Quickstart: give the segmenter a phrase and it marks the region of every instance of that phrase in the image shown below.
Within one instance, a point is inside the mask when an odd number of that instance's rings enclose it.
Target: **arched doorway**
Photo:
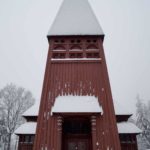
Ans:
[[[92,149],[91,138],[91,126],[90,119],[87,117],[68,117],[64,119],[63,126],[63,137],[62,135],[63,150],[90,150]]]

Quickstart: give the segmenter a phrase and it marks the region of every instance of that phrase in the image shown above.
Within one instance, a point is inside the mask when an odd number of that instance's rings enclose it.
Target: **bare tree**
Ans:
[[[23,121],[21,117],[21,114],[34,103],[34,99],[31,93],[32,92],[27,91],[23,88],[21,87],[17,87],[17,86],[13,84],[10,84],[6,86],[1,90],[0,91],[0,107],[3,108],[3,117],[4,123],[7,133],[6,137],[7,139],[7,150],[10,150],[11,138],[12,135],[16,129],[21,123]]]
[[[6,139],[7,135],[7,130],[5,124],[5,122],[4,111],[2,107],[0,107],[0,150],[3,149],[4,149],[4,143],[8,142],[7,141],[7,137]]]
[[[146,105],[145,106],[145,102],[144,104],[143,101],[138,95],[137,99],[137,103],[136,105],[137,109],[136,114],[137,115],[136,124],[142,131],[142,135],[141,133],[138,137],[138,140],[141,146],[141,150],[144,146],[145,148],[144,149],[145,150],[145,149],[146,148],[150,148],[150,119],[149,121],[150,117],[150,104]],[[150,103],[149,101],[148,103]]]

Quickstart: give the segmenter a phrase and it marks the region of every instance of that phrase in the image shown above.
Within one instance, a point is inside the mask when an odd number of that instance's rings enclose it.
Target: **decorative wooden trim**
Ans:
[[[91,123],[92,131],[96,131],[96,116],[91,116]]]
[[[58,148],[57,146],[58,149],[56,150],[61,150],[62,148],[62,129],[63,117],[59,116],[57,118],[57,144]]]
[[[96,116],[91,116],[91,124],[92,138],[92,142],[93,150],[96,150],[96,142],[97,144],[96,139]]]
[[[62,127],[63,117],[59,116],[57,118],[57,129],[58,131],[62,131]]]

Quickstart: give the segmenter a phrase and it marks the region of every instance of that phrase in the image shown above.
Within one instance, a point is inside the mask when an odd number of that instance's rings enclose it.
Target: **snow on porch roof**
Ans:
[[[116,115],[131,115],[134,113],[128,110],[127,111],[127,107],[125,107],[125,103],[123,106],[119,101],[114,100],[115,112]],[[29,116],[30,117],[31,116],[35,117],[33,116],[38,116],[39,109],[40,101],[38,101],[26,111],[24,112],[22,116],[28,117]]]
[[[114,104],[115,112],[116,115],[128,115],[130,116],[134,113],[132,112],[131,112],[125,104],[121,104],[119,101],[115,100],[113,100]]]
[[[71,96],[58,96],[55,101],[53,108],[52,106],[52,111],[50,112],[55,113],[102,113],[102,107],[99,105],[98,98],[97,98],[94,96],[73,96],[69,95]]]
[[[25,117],[27,116],[30,117],[30,116],[33,117],[38,116],[39,109],[40,101],[36,101],[34,105],[32,106],[21,115]]]
[[[120,122],[122,123],[117,123],[118,130],[119,134],[138,134],[142,132],[137,126],[130,122]],[[15,131],[15,134],[20,135],[18,134],[32,135],[33,133],[33,136],[36,132],[36,128],[37,124],[36,122],[27,122],[23,124]]]
[[[117,123],[118,130],[119,134],[138,134],[142,132],[137,126],[130,122],[119,122],[121,123]]]
[[[65,35],[63,36],[70,35],[104,35],[104,34],[98,21],[88,1],[89,0],[64,0],[52,25],[48,33],[48,36],[60,36]]]
[[[23,124],[17,129],[16,128],[15,134],[19,135],[20,134],[27,134],[25,135],[29,134],[27,135],[31,134],[35,134],[36,130],[37,123],[35,122],[27,122]]]

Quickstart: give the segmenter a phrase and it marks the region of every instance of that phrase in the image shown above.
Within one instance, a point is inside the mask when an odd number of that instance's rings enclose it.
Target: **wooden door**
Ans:
[[[91,126],[90,121],[88,117],[71,117],[65,119],[63,124],[63,128],[62,149],[65,150],[92,150],[91,147]]]

